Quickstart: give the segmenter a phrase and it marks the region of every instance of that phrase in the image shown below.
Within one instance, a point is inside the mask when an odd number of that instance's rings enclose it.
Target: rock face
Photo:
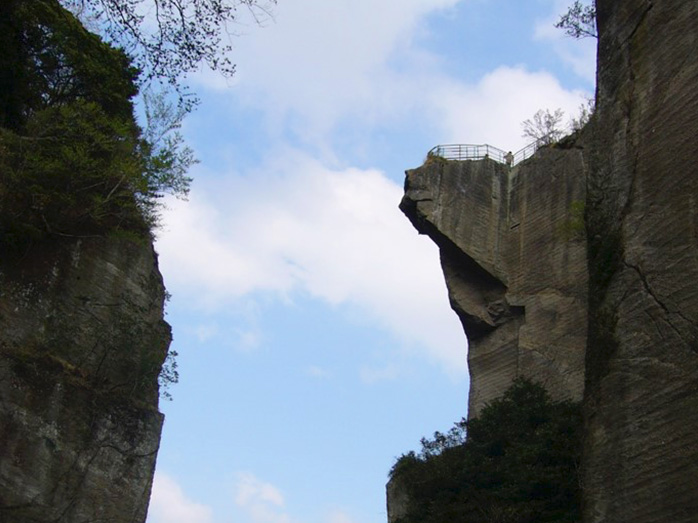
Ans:
[[[407,172],[404,197],[400,207],[418,230],[430,236],[439,246],[451,304],[461,321],[469,342],[468,359],[470,374],[469,416],[475,416],[486,403],[503,394],[515,377],[522,376],[543,383],[554,398],[580,400],[583,394],[587,312],[586,244],[584,235],[583,210],[585,195],[585,172],[583,149],[580,143],[569,143],[566,148],[543,148],[532,158],[512,169],[491,159],[472,161],[448,161],[433,157],[421,167]]]
[[[397,521],[401,518],[408,516],[410,512],[410,499],[407,493],[407,490],[404,484],[400,482],[399,478],[393,478],[386,484],[387,516],[388,523],[392,523]]]
[[[698,168],[694,156],[698,134],[698,1],[596,0],[599,41],[596,111],[583,157],[573,151],[548,150],[506,177],[506,167],[490,162],[437,162],[408,172],[403,209],[420,231],[429,234],[439,245],[452,303],[470,339],[471,415],[515,375],[540,376],[554,395],[579,396],[584,375],[583,519],[585,523],[694,523],[698,518],[698,330]],[[562,205],[586,199],[585,224],[589,264],[585,272],[583,242],[561,242],[552,224],[577,219],[564,213]],[[579,362],[583,341],[581,324],[588,313],[588,336],[584,369]],[[583,179],[576,172],[586,171],[586,193],[572,181]],[[588,312],[584,308],[583,286],[588,282]]]
[[[698,517],[698,438],[698,197],[698,169],[695,157],[698,128],[698,3],[694,1],[597,0],[599,32],[597,123],[588,184],[587,223],[589,240],[590,314],[587,366],[584,489],[586,522],[695,522]]]
[[[92,238],[75,241],[62,241],[33,248],[23,259],[0,261],[0,521],[17,522],[143,522],[146,515],[163,418],[158,409],[158,376],[170,342],[170,329],[163,319],[164,289],[152,245],[125,240]]]

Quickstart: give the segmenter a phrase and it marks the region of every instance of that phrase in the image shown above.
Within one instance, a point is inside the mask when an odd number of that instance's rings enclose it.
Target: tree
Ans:
[[[89,19],[91,24],[109,41],[122,47],[127,54],[134,58],[136,64],[143,72],[143,81],[159,78],[181,91],[179,80],[203,64],[228,76],[232,75],[235,69],[229,57],[231,28],[238,20],[240,8],[246,9],[257,23],[262,23],[270,18],[274,0],[60,0],[62,4],[83,19]]]
[[[589,5],[583,5],[579,0],[575,0],[574,4],[570,6],[568,10],[555,25],[556,28],[563,29],[567,35],[576,38],[582,38],[589,37],[598,38],[598,34],[596,24],[596,15],[595,0]]]
[[[456,521],[463,523],[556,523],[580,521],[580,491],[578,469],[581,453],[582,408],[579,403],[552,401],[543,387],[523,379],[517,379],[504,395],[484,408],[478,418],[459,422],[446,434],[437,432],[432,440],[423,439],[421,453],[411,452],[399,458],[391,472],[391,478],[404,488],[408,499],[408,513],[399,523],[440,523]]]
[[[580,104],[579,109],[578,116],[571,119],[570,123],[570,127],[573,133],[581,130],[591,119],[595,110],[595,98],[587,98],[585,103]]]
[[[527,119],[522,123],[523,131],[522,137],[532,139],[536,143],[538,147],[553,144],[560,140],[565,134],[560,125],[564,117],[564,113],[561,109],[557,109],[552,113],[548,110],[541,110],[535,113],[532,119]]]
[[[78,99],[97,103],[108,116],[132,120],[134,98],[138,92],[139,71],[126,54],[105,43],[97,36],[85,30],[78,20],[67,11],[55,0],[9,0],[0,7],[0,103],[0,125],[19,132],[34,112],[50,107],[57,107]]]
[[[87,31],[75,17],[55,0],[8,0],[0,9],[0,63],[3,67],[0,85],[0,243],[6,253],[11,247],[20,248],[47,236],[64,235],[77,236],[106,234],[121,230],[147,237],[157,219],[158,200],[164,192],[186,195],[190,180],[185,174],[194,159],[176,132],[183,113],[171,110],[160,100],[155,99],[147,108],[149,126],[145,133],[136,122],[132,101],[138,92],[138,72],[127,55]]]

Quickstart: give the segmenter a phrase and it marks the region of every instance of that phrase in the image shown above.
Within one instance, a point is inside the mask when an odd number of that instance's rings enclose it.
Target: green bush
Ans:
[[[50,233],[73,235],[96,234],[106,229],[118,227],[144,229],[147,225],[147,204],[141,211],[137,195],[147,189],[143,175],[142,159],[137,156],[134,135],[129,126],[116,119],[110,118],[94,103],[79,100],[70,104],[44,109],[33,114],[27,123],[24,136],[5,130],[0,130],[0,183],[4,189],[1,195],[4,234],[20,234],[24,231],[34,231],[33,234]]]
[[[504,395],[484,408],[478,418],[460,421],[447,433],[436,432],[433,439],[422,439],[422,449],[419,454],[411,452],[399,458],[391,470],[390,477],[404,488],[409,499],[409,515],[401,519],[399,523],[483,523],[543,523],[580,521],[580,495],[578,470],[581,448],[581,409],[579,404],[570,402],[553,402],[543,387],[523,379],[517,379]]]
[[[109,116],[125,121],[133,119],[133,98],[138,92],[139,69],[133,67],[131,58],[121,50],[113,47],[85,29],[80,22],[56,0],[3,0],[0,6],[0,88],[0,126],[21,133],[32,114],[43,109],[68,104],[78,100],[94,102]]]
[[[8,252],[48,236],[79,236],[100,235],[123,231],[146,237],[156,222],[158,198],[165,192],[186,195],[190,180],[185,173],[194,161],[190,150],[182,145],[181,137],[175,132],[183,115],[169,113],[162,99],[156,99],[156,111],[148,111],[149,123],[157,129],[142,131],[136,122],[132,100],[138,92],[138,71],[124,52],[105,43],[97,36],[86,31],[77,19],[55,0],[34,0],[30,2],[9,0],[0,7],[0,121],[0,245]]]

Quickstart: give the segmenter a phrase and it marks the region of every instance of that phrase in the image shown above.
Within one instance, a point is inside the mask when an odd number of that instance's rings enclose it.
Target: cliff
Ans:
[[[468,360],[470,374],[469,417],[475,416],[486,403],[502,395],[515,377],[522,376],[544,384],[554,398],[580,400],[583,392],[587,312],[586,246],[582,218],[585,195],[585,176],[583,148],[579,141],[568,143],[566,148],[543,148],[532,158],[512,168],[491,159],[452,161],[432,157],[423,166],[406,172],[405,194],[400,207],[418,230],[430,236],[440,248],[441,261],[452,307],[459,317],[469,341]]]
[[[696,54],[698,3],[679,0],[659,2],[598,0],[599,51],[598,59],[596,127],[588,181],[587,226],[589,234],[590,312],[587,364],[584,482],[585,522],[695,522],[698,516],[698,498],[695,487],[698,476],[698,301],[698,172],[695,156],[698,127],[698,58]]]
[[[419,231],[427,234],[439,245],[451,302],[468,336],[471,379],[470,417],[477,414],[483,404],[499,394],[519,374],[543,382],[555,397],[583,398],[584,414],[582,477],[583,519],[584,523],[657,522],[687,523],[697,521],[698,501],[695,490],[698,471],[698,284],[698,169],[693,155],[698,134],[698,25],[698,3],[684,1],[596,0],[599,36],[596,111],[580,149],[546,148],[513,170],[491,160],[458,162],[433,159],[420,168],[408,172],[402,208]],[[388,487],[391,521],[406,509],[398,484]],[[583,237],[578,234],[579,202],[584,210]]]
[[[170,329],[163,319],[164,289],[151,243],[112,238],[86,238],[78,240],[43,241],[20,258],[0,259],[0,520],[18,523],[46,521],[63,522],[84,521],[141,522],[145,519],[163,418],[158,409],[158,376],[170,342]]]

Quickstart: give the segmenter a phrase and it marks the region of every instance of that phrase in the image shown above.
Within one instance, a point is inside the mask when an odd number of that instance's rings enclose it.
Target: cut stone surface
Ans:
[[[540,149],[534,157],[513,168],[489,159],[474,161],[449,161],[432,157],[422,166],[407,172],[404,197],[400,207],[420,233],[428,234],[439,247],[451,305],[459,317],[469,341],[468,360],[470,375],[469,416],[476,416],[484,405],[502,394],[516,377],[523,376],[544,384],[554,398],[580,400],[583,394],[587,312],[586,245],[582,215],[585,197],[585,167],[582,144],[569,142],[565,147]]]
[[[0,520],[16,523],[44,521],[61,522],[98,521],[138,523],[145,521],[163,418],[158,409],[158,376],[170,342],[170,329],[163,319],[164,289],[152,246],[147,242],[94,238],[72,241],[63,241],[35,247],[19,260],[0,262]]]
[[[599,32],[597,119],[588,180],[588,211],[590,291],[590,324],[587,367],[584,479],[585,523],[658,522],[686,523],[698,521],[698,323],[698,171],[695,155],[698,132],[698,1],[597,0]]]

